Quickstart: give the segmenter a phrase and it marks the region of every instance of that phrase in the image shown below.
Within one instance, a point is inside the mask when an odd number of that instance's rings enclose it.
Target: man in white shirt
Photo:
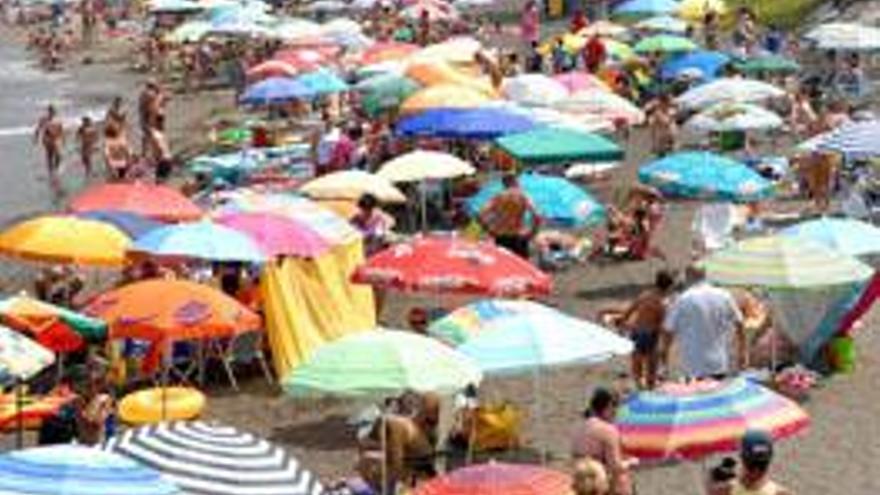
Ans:
[[[690,285],[672,304],[668,311],[664,324],[665,335],[661,356],[668,368],[669,350],[674,340],[678,342],[681,370],[686,377],[696,379],[711,378],[720,379],[743,366],[745,353],[745,336],[742,323],[743,318],[734,298],[727,290],[709,284],[705,279],[705,271],[701,267],[690,266],[686,274]],[[735,340],[736,348],[736,363],[732,363],[729,354],[731,340]]]

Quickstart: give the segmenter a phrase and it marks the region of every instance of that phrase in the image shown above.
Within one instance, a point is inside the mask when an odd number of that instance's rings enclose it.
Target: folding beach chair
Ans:
[[[238,364],[250,364],[257,360],[268,383],[273,384],[274,380],[264,352],[264,331],[250,331],[236,336],[230,339],[216,339],[210,342],[208,349],[209,357],[220,361],[234,390],[238,390],[238,385],[233,369]]]

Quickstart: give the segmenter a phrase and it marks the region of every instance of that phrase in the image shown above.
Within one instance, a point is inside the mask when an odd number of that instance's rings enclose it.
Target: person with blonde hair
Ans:
[[[608,495],[610,488],[608,478],[605,468],[598,462],[592,459],[579,459],[575,465],[572,488],[574,495]]]

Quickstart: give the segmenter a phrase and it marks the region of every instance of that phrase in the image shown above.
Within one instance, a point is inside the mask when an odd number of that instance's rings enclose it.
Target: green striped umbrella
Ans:
[[[851,257],[831,251],[817,244],[779,236],[766,236],[741,241],[733,246],[710,255],[704,262],[708,278],[712,281],[721,285],[755,287],[771,289],[805,289],[826,287],[851,283],[865,280],[871,276],[873,271],[870,267]]]

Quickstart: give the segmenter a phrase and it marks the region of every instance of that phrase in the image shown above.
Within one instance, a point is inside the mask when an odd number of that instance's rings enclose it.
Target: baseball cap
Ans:
[[[741,456],[744,463],[769,463],[773,455],[773,441],[769,434],[763,431],[755,430],[751,430],[746,432],[741,441]]]

